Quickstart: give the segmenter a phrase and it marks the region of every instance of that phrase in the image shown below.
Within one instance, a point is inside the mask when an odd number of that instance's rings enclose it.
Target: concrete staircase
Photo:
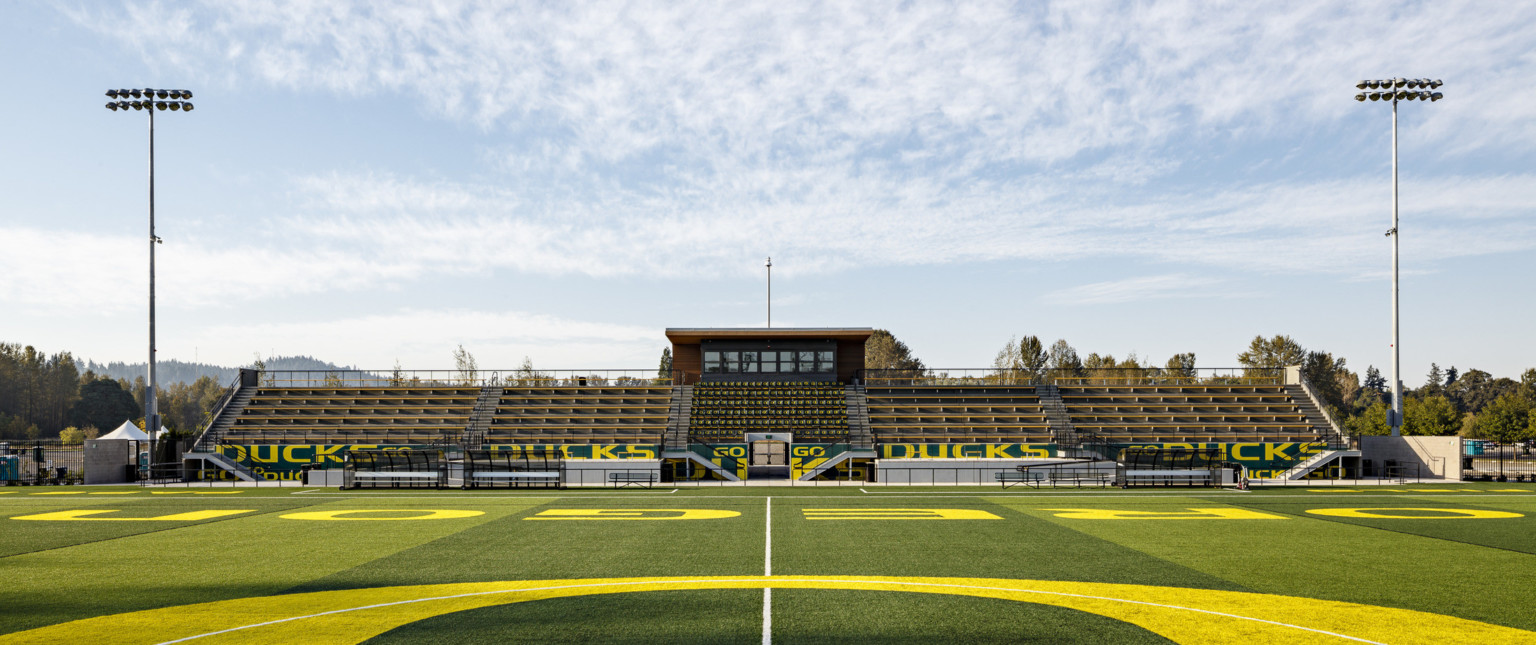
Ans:
[[[862,386],[849,385],[845,387],[845,399],[849,428],[848,440],[852,451],[873,451],[874,443],[870,421],[866,391]]]
[[[1075,430],[1064,404],[1057,386],[1053,384],[1036,386],[1036,392],[1039,398],[1053,436],[1057,444],[1064,448],[1074,448],[1080,444],[1082,439]]]
[[[1309,388],[1301,384],[1286,384],[1285,390],[1297,404],[1299,409],[1323,441],[1332,449],[1342,449],[1348,444],[1344,439],[1342,428],[1323,410],[1321,402],[1315,398]]]
[[[248,385],[244,380],[238,382],[227,391],[221,404],[216,406],[217,412],[188,452],[183,454],[183,460],[201,460],[213,463],[242,481],[257,481],[263,479],[260,475],[241,464],[217,452],[217,448],[222,442],[225,435],[233,425],[258,389],[253,378]]]
[[[1299,462],[1284,473],[1280,479],[1291,480],[1299,480],[1316,470],[1336,460],[1346,457],[1359,457],[1362,453],[1357,450],[1323,450],[1300,462]]]
[[[682,452],[687,451],[689,427],[693,390],[693,386],[672,386],[669,405],[668,422],[663,438],[663,452]]]
[[[479,450],[485,442],[489,427],[499,406],[504,389],[500,386],[486,386],[481,388],[475,405],[472,410],[470,418],[458,443],[466,450]]]

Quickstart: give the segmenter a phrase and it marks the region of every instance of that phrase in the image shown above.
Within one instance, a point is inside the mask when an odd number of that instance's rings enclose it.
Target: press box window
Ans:
[[[704,353],[704,369],[705,373],[713,373],[717,374],[722,372],[721,357],[721,353],[717,351],[709,351]]]

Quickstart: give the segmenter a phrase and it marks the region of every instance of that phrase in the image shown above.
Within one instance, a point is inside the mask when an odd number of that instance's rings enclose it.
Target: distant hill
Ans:
[[[226,384],[233,381],[240,367],[252,367],[248,364],[235,367],[229,367],[199,363],[190,363],[177,360],[157,361],[157,379],[162,387],[174,383],[191,383],[203,376],[211,376],[217,383]],[[352,369],[307,356],[272,357],[264,361],[268,370],[329,370]],[[131,363],[111,362],[103,365],[87,360],[84,369],[115,379],[125,379],[131,382],[136,378],[146,376],[147,363]]]

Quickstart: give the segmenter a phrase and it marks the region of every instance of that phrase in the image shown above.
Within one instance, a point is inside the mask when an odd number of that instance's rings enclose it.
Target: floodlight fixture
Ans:
[[[1388,80],[1365,80],[1356,84],[1357,89],[1380,88],[1385,91],[1362,92],[1355,95],[1356,100],[1362,102],[1368,98],[1372,101],[1390,101],[1392,105],[1392,227],[1385,233],[1392,241],[1392,277],[1391,296],[1392,408],[1387,415],[1392,436],[1400,436],[1403,423],[1403,396],[1400,363],[1399,254],[1398,141],[1398,127],[1397,106],[1400,101],[1421,101],[1434,102],[1443,98],[1443,93],[1424,91],[1419,88],[1437,89],[1444,83],[1438,79],[1411,79],[1396,77]]]

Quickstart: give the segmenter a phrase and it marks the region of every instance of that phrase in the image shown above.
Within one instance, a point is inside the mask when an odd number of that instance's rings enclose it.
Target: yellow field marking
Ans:
[[[1521,493],[1536,492],[1536,489],[1488,489],[1487,493],[1488,492],[1500,492]]]
[[[1038,510],[1055,512],[1055,517],[1070,519],[1109,520],[1190,520],[1213,519],[1242,520],[1256,519],[1263,520],[1278,520],[1289,519],[1283,516],[1238,508],[1216,507],[1214,508],[1189,508],[1183,511],[1138,511],[1132,510],[1065,508],[1043,509]]]
[[[46,492],[30,493],[30,495],[78,495],[85,494],[87,491],[58,491],[56,492]]]
[[[1311,488],[1306,491],[1312,493],[1358,493],[1363,491],[1359,489],[1319,489]]]
[[[1474,509],[1417,508],[1330,508],[1328,509],[1311,509],[1304,511],[1309,514],[1337,517],[1379,519],[1484,519],[1517,518],[1525,516],[1519,513],[1501,511]],[[1403,515],[1391,514],[1392,511],[1407,511],[1433,513],[1446,513],[1450,515]]]
[[[807,508],[802,510],[806,520],[999,520],[1004,519],[988,511],[969,509],[907,508],[835,508],[817,509]]]
[[[173,495],[184,494],[207,495],[226,495],[241,494],[246,491],[150,491],[154,495]]]
[[[484,515],[483,511],[463,510],[390,509],[370,509],[366,510],[338,510],[303,512],[280,515],[280,519],[300,520],[343,521],[372,521],[456,519],[474,517]],[[420,513],[419,515],[399,517],[354,516],[361,514],[376,514],[379,513]]]
[[[741,516],[739,511],[700,509],[549,509],[530,517],[522,518],[526,520],[686,520],[721,519]]]
[[[826,576],[744,576],[736,577],[587,579],[466,583],[337,590],[239,599],[163,608],[86,619],[0,636],[0,643],[114,642],[119,644],[289,642],[352,644],[427,618],[484,607],[553,598],[661,590],[757,589],[761,588],[896,591],[1002,599],[1074,609],[1130,623],[1180,643],[1196,644],[1242,642],[1284,643],[1349,642],[1422,644],[1454,642],[1536,643],[1533,632],[1432,613],[1318,599],[1229,591],[1103,583],[973,578]]]
[[[14,494],[17,492],[15,491],[0,491],[0,495],[7,494]]]
[[[254,512],[254,510],[208,510],[187,512],[153,517],[88,517],[86,516],[120,512],[116,510],[68,510],[63,511],[11,517],[12,520],[47,521],[196,521]]]
[[[136,494],[140,491],[116,491],[114,492],[92,492],[87,494],[94,495],[129,495]]]

